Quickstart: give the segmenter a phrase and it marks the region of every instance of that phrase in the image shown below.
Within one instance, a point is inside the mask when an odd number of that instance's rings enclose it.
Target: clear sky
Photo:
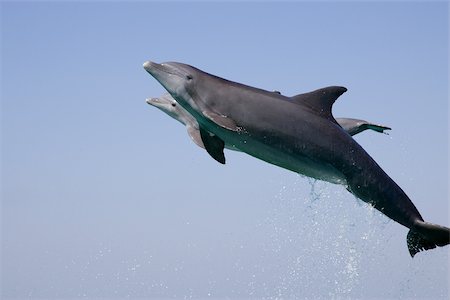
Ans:
[[[334,104],[335,117],[356,117],[393,127],[389,136],[367,131],[355,137],[383,168],[405,190],[426,220],[450,227],[448,176],[448,98],[449,8],[446,2],[384,2],[380,3],[336,2],[244,2],[222,3],[190,2],[71,2],[1,2],[1,172],[2,231],[1,298],[13,298],[191,298],[408,298],[449,299],[449,247],[421,253],[411,260],[406,245],[406,229],[358,201],[342,187],[310,180],[240,153],[226,152],[227,165],[220,165],[189,139],[182,125],[144,102],[146,98],[166,92],[142,67],[144,60],[184,62],[227,79],[291,95],[330,85],[345,85],[349,90]]]

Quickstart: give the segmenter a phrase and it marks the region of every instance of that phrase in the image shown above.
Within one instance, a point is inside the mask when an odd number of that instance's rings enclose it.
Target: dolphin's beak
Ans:
[[[156,98],[147,98],[146,101],[147,104],[154,105],[152,104],[157,103],[159,102],[158,100],[160,99]]]
[[[146,71],[150,73],[155,67],[155,66],[159,64],[149,61],[145,61],[147,62],[144,62],[143,66]]]

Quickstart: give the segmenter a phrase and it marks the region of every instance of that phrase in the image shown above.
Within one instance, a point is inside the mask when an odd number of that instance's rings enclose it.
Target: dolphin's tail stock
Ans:
[[[414,227],[408,232],[407,239],[407,243],[410,254],[413,258],[416,253],[421,251],[436,248],[437,246],[441,247],[450,244],[450,228],[425,222],[420,221],[416,221]]]

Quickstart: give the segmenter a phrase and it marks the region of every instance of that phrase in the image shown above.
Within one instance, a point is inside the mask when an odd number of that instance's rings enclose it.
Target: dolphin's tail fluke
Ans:
[[[407,243],[409,251],[412,257],[418,252],[435,248],[438,246],[441,247],[450,244],[450,228],[425,222],[420,221],[416,221],[415,225],[409,232],[407,236]]]

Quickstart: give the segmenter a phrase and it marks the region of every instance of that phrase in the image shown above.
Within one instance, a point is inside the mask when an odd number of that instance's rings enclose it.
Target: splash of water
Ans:
[[[268,252],[272,251],[281,256],[283,261],[288,261],[284,273],[280,276],[276,296],[290,298],[308,295],[314,298],[325,298],[349,297],[360,282],[360,275],[363,270],[363,257],[366,261],[372,251],[378,251],[392,239],[390,234],[381,235],[390,222],[376,210],[358,200],[353,201],[347,191],[338,186],[335,186],[308,178],[310,189],[305,189],[304,181],[299,181],[303,176],[299,176],[297,182],[290,188],[283,186],[276,196],[274,201],[273,212],[267,221],[273,228],[271,235],[271,244],[267,246]]]

